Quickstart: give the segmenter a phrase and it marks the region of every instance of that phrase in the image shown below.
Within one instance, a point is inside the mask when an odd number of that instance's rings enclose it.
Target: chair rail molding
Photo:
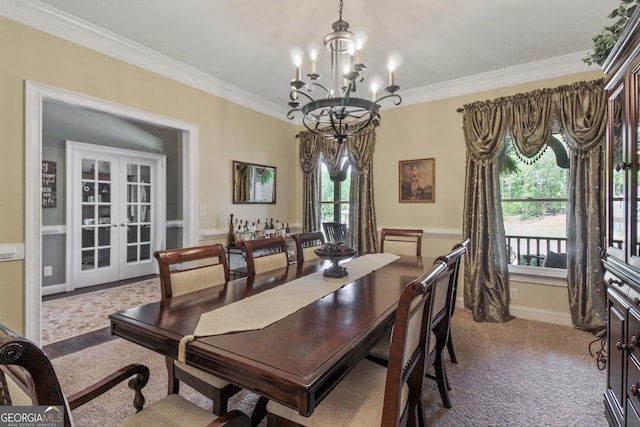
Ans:
[[[25,258],[24,243],[15,243],[13,244],[0,244],[0,262],[7,261],[23,260]]]

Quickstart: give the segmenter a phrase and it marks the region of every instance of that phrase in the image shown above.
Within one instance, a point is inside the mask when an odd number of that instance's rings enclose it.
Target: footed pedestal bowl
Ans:
[[[344,244],[327,243],[314,251],[319,258],[331,261],[332,264],[330,268],[325,269],[323,275],[327,277],[338,278],[344,277],[348,274],[346,268],[339,265],[339,261],[345,260],[351,258],[356,254],[356,250],[351,248]]]

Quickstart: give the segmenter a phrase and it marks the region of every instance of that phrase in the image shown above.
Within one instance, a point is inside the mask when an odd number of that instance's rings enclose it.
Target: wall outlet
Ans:
[[[43,269],[43,274],[45,277],[49,277],[52,276],[52,266],[45,266]]]
[[[518,298],[518,289],[516,288],[511,288],[509,289],[510,295],[510,299],[513,300],[517,300]]]
[[[206,216],[207,214],[207,205],[200,205],[200,216]]]

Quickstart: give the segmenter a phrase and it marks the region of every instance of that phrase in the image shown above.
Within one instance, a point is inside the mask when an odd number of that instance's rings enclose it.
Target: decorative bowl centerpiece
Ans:
[[[325,269],[323,275],[327,277],[340,278],[345,276],[348,274],[346,268],[339,265],[339,261],[347,259],[352,257],[356,254],[356,250],[344,243],[325,243],[319,248],[314,250],[314,251],[318,257],[331,261],[332,263],[331,267]]]

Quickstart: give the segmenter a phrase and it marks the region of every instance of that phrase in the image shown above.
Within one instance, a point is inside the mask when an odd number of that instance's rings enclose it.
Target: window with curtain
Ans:
[[[567,237],[567,208],[569,181],[569,158],[567,145],[559,133],[554,133],[550,137],[545,150],[534,159],[523,159],[511,138],[507,138],[499,160],[502,213],[506,237],[509,263],[515,265],[566,269]]]
[[[342,161],[340,173],[336,180],[332,180],[326,165],[321,159],[320,164],[320,186],[321,190],[320,211],[320,222],[337,222],[347,224],[349,220],[349,209],[351,178],[351,167],[347,157],[345,156]]]
[[[596,331],[602,329],[606,318],[606,296],[600,252],[604,239],[605,198],[604,157],[607,97],[604,87],[604,78],[509,96],[492,100],[475,102],[464,106],[463,127],[467,149],[465,204],[463,220],[463,233],[471,239],[468,254],[464,264],[464,304],[472,313],[475,320],[504,322],[513,318],[509,312],[509,258],[503,216],[499,158],[505,144],[506,135],[510,135],[522,156],[531,163],[547,147],[555,123],[570,149],[567,221],[567,285],[569,306],[573,323],[577,328]]]
[[[321,230],[321,207],[329,206],[328,218],[338,219],[342,222],[348,224],[349,243],[361,254],[378,252],[378,246],[373,195],[373,156],[375,144],[375,131],[361,135],[355,135],[349,138],[342,144],[338,144],[334,141],[324,139],[310,131],[304,131],[299,133],[300,141],[300,163],[303,173],[303,231]],[[334,183],[328,197],[324,197],[320,180],[324,173],[324,184],[331,182],[326,176],[331,174]],[[340,181],[339,188],[335,184],[336,177],[345,176]],[[319,171],[326,166],[326,173]],[[349,220],[344,221],[343,212]],[[324,161],[318,161],[321,157]]]

